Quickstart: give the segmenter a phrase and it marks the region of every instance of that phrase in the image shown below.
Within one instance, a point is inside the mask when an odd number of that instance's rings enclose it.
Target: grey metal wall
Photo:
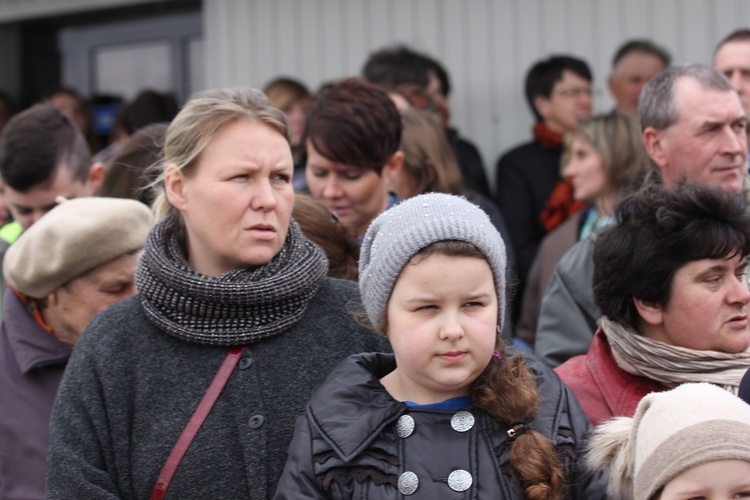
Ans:
[[[675,63],[710,62],[714,45],[732,29],[750,25],[750,0],[737,0],[204,0],[207,82],[211,86],[248,85],[260,87],[277,75],[295,76],[314,88],[324,81],[358,73],[369,52],[388,44],[406,43],[443,61],[450,73],[454,89],[451,99],[454,124],[479,146],[491,176],[497,156],[510,146],[529,137],[532,119],[523,98],[522,83],[526,70],[535,60],[553,53],[568,52],[584,58],[591,64],[600,94],[595,100],[596,111],[605,112],[613,105],[605,87],[611,57],[616,47],[629,37],[648,37],[671,51]]]

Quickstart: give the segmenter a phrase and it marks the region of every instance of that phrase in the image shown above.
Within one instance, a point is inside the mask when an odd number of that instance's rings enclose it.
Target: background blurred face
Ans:
[[[72,281],[51,294],[43,311],[44,319],[53,330],[55,337],[66,345],[74,346],[83,331],[94,316],[104,309],[113,304],[136,294],[134,279],[135,270],[140,253],[123,255]]]
[[[696,466],[683,472],[671,480],[664,488],[658,500],[732,500],[742,498],[750,498],[750,462],[739,460],[719,460]]]
[[[697,350],[710,350],[728,353],[738,353],[747,350],[750,345],[750,327],[747,307],[750,299],[747,283],[743,277],[746,267],[746,260],[738,255],[730,259],[704,259],[690,262],[678,269],[673,278],[670,297],[666,306],[660,307],[656,315],[653,327],[641,332],[647,337],[672,345]]]
[[[563,70],[562,79],[555,84],[549,98],[539,97],[535,99],[536,108],[547,126],[555,132],[562,133],[573,131],[576,127],[578,120],[582,118],[589,118],[592,113],[592,106],[591,83],[587,80],[568,70]]]
[[[64,92],[57,93],[50,97],[50,103],[59,109],[68,116],[69,119],[77,126],[79,130],[85,133],[88,129],[88,118],[85,110],[81,102],[72,95]]]
[[[689,180],[719,186],[728,191],[739,193],[742,189],[747,153],[747,119],[736,92],[703,89],[698,82],[688,77],[677,81],[673,92],[678,115],[677,121],[665,130],[653,132],[654,128],[649,127],[643,132],[649,154],[659,167],[667,187],[674,187],[683,177]],[[646,137],[651,132],[659,140],[657,149]]]
[[[294,147],[300,146],[304,137],[307,117],[307,110],[310,102],[306,99],[293,102],[284,112],[291,130],[291,145]]]
[[[201,154],[194,171],[186,175],[174,168],[164,181],[169,202],[181,213],[187,232],[188,261],[197,271],[208,276],[219,276],[229,271],[266,264],[280,251],[285,240],[294,203],[294,194],[292,186],[293,162],[290,148],[285,138],[271,126],[246,120],[237,120],[222,127]]]
[[[74,179],[71,169],[62,164],[57,167],[50,179],[32,187],[25,192],[18,191],[7,185],[2,187],[6,203],[15,220],[19,222],[23,228],[27,229],[49,211],[57,205],[56,198],[60,196],[70,199],[92,195],[92,183]]]
[[[651,78],[665,69],[660,59],[654,55],[641,52],[630,52],[620,59],[608,81],[610,91],[616,102],[617,108],[621,110],[637,116],[638,110],[638,100],[642,89]]]
[[[433,255],[414,263],[410,262],[403,269],[394,287],[387,306],[387,334],[396,358],[397,368],[381,381],[394,398],[401,401],[408,400],[423,404],[440,402],[453,397],[467,395],[469,385],[484,371],[490,360],[497,336],[498,306],[493,274],[489,265],[484,259],[469,257],[450,257],[442,255]]]
[[[579,135],[576,135],[570,147],[570,159],[564,170],[564,175],[571,178],[575,200],[579,201],[592,202],[599,198],[605,192],[607,179],[605,167],[601,157],[593,146],[585,139]]]
[[[337,163],[326,158],[317,151],[311,141],[307,141],[307,155],[306,180],[312,195],[324,202],[329,210],[337,214],[340,222],[358,237],[364,235],[371,221],[387,208],[388,200],[388,190],[385,178],[373,169]]]
[[[750,114],[750,41],[734,41],[723,44],[717,51],[714,58],[714,66],[728,78],[740,96],[742,106],[746,114]]]

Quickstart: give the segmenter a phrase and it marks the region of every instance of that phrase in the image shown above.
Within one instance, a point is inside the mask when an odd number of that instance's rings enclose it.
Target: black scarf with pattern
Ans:
[[[304,236],[296,221],[292,220],[282,249],[270,262],[262,266],[231,271],[217,278],[203,275],[191,268],[185,257],[185,246],[180,237],[181,232],[177,216],[172,215],[157,223],[149,234],[143,255],[138,264],[135,279],[142,305],[149,320],[162,330],[187,342],[212,345],[243,345],[264,339],[286,331],[299,321],[327,272],[328,262],[322,250]]]

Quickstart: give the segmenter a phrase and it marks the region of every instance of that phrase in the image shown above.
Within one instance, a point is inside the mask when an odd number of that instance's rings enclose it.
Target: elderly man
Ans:
[[[656,176],[660,176],[665,186],[671,188],[683,181],[692,181],[720,187],[727,191],[737,193],[742,192],[747,151],[747,120],[737,93],[728,80],[716,70],[699,65],[673,67],[651,79],[642,92],[639,108],[640,118],[646,150],[657,168]],[[552,366],[557,366],[573,356],[587,353],[601,313],[593,299],[591,288],[593,242],[588,239],[580,242],[563,257],[554,272],[542,303],[535,346],[537,353]]]
[[[741,380],[750,365],[750,317],[748,313],[750,294],[744,275],[750,250],[750,216],[741,197],[716,187],[695,183],[670,189],[654,184],[627,198],[617,212],[617,223],[601,233],[595,243],[593,287],[595,302],[604,314],[588,353],[571,359],[555,370],[571,389],[594,425],[616,416],[632,416],[641,398],[651,392],[662,391],[683,383],[706,382],[717,384],[737,394]]]
[[[0,479],[0,499],[43,499],[48,437],[48,425],[56,392],[72,350],[83,330],[97,313],[112,304],[135,294],[134,275],[139,252],[143,247],[153,219],[149,208],[137,201],[111,198],[82,198],[64,202],[49,212],[20,236],[8,250],[4,262],[4,273],[9,285],[3,301],[0,329]]]
[[[637,117],[639,96],[644,86],[652,77],[666,69],[670,65],[671,57],[665,50],[659,47],[649,40],[636,39],[628,41],[618,48],[613,58],[612,65],[612,71],[608,79],[608,87],[616,103],[616,108]]]

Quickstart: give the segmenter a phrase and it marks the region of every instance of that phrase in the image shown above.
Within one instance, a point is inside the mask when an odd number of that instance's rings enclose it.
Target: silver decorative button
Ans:
[[[474,416],[470,412],[466,411],[458,411],[451,419],[451,426],[455,431],[460,432],[465,432],[469,430],[474,426],[475,420]]]
[[[413,418],[409,415],[402,415],[398,420],[396,426],[397,435],[403,439],[409,437],[413,433],[415,426],[415,422]]]
[[[410,471],[406,471],[399,476],[398,483],[398,488],[400,492],[404,495],[410,495],[416,492],[419,484],[419,480],[416,474]]]
[[[455,491],[460,492],[468,490],[471,486],[473,481],[472,477],[470,473],[464,470],[459,469],[452,472],[448,477],[448,484],[451,489]]]

